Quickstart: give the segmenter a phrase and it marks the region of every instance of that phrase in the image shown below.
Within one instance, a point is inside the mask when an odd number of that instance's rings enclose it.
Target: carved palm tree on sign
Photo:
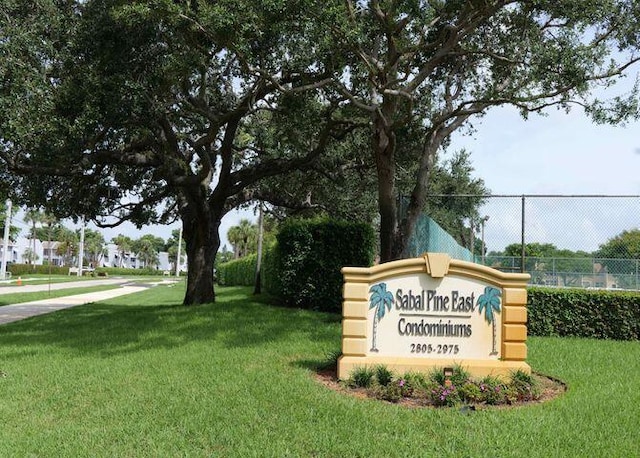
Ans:
[[[390,311],[393,303],[393,295],[386,290],[386,283],[378,283],[370,288],[371,297],[369,309],[375,309],[374,314],[372,340],[372,345],[371,352],[377,352],[379,351],[376,346],[377,336],[377,328],[379,320],[383,318],[387,310]]]
[[[489,356],[497,355],[496,328],[496,318],[493,312],[500,313],[501,309],[500,305],[501,301],[500,297],[502,292],[498,289],[493,287],[487,286],[484,291],[484,294],[480,295],[477,302],[478,308],[480,314],[484,311],[485,320],[492,325],[493,341],[492,351]]]

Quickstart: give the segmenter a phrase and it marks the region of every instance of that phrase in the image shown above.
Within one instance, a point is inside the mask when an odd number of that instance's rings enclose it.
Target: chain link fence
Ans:
[[[525,272],[531,274],[531,284],[558,287],[598,288],[640,290],[640,196],[632,195],[441,195],[430,197],[425,215],[419,222],[410,246],[413,256],[426,251],[447,252],[454,257],[472,260],[506,272]],[[467,215],[455,209],[468,209],[472,207],[474,211],[466,211]]]

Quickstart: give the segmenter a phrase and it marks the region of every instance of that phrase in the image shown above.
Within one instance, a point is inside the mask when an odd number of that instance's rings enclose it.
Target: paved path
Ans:
[[[130,279],[120,278],[110,278],[106,279],[74,281],[48,284],[29,285],[25,284],[21,286],[0,286],[0,295],[27,292],[39,292],[53,290],[57,290],[84,287],[90,287],[104,285],[111,285],[124,284],[130,282]]]
[[[101,301],[124,295],[142,291],[148,289],[146,286],[125,286],[123,287],[105,291],[85,293],[76,295],[8,305],[0,307],[0,325],[24,319],[30,317],[53,312],[59,310],[89,303]],[[124,284],[129,281],[125,279],[104,279],[106,280],[87,281],[27,286],[6,288],[12,290],[7,292],[2,287],[0,294],[6,294],[9,292],[24,292],[47,291],[50,285],[52,290],[59,289],[82,287],[86,287],[110,284]]]

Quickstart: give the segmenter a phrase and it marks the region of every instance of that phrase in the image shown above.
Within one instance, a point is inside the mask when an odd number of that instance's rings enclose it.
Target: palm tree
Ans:
[[[135,250],[139,260],[143,263],[145,267],[157,267],[159,260],[158,253],[154,245],[153,240],[143,237],[135,243]]]
[[[27,223],[31,223],[32,227],[30,236],[32,245],[31,250],[32,253],[29,257],[29,263],[33,262],[33,267],[35,270],[35,261],[37,260],[36,249],[36,241],[37,237],[36,232],[36,228],[37,224],[43,222],[43,213],[39,210],[35,208],[31,208],[25,212],[24,221]]]
[[[480,295],[477,302],[479,313],[482,314],[484,308],[485,320],[492,325],[493,339],[493,343],[491,355],[497,355],[496,328],[497,327],[494,312],[499,314],[501,310],[500,305],[501,301],[500,297],[502,292],[498,289],[493,287],[489,286],[485,287],[484,294]]]
[[[377,333],[377,328],[379,320],[385,316],[385,312],[391,310],[394,301],[393,296],[390,292],[386,291],[386,283],[378,283],[370,288],[371,297],[369,309],[375,309],[373,324],[372,347],[369,351],[376,352],[380,351],[376,348]]]
[[[234,249],[234,254],[235,258],[247,256],[255,247],[257,240],[258,230],[257,226],[253,224],[247,219],[241,219],[238,225],[230,228],[227,234],[227,237]]]
[[[53,253],[52,246],[52,227],[57,224],[58,220],[53,214],[45,212],[41,216],[41,223],[47,226],[47,233],[49,256],[49,261],[48,259],[49,268],[51,271],[52,257]]]
[[[133,242],[131,238],[122,234],[118,234],[118,236],[112,238],[111,242],[115,244],[117,247],[119,255],[119,263],[118,267],[123,267],[124,258],[127,252],[131,251],[132,244]]]

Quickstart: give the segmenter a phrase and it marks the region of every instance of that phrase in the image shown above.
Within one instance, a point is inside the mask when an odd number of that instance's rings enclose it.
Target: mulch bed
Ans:
[[[542,388],[542,393],[539,399],[532,401],[509,404],[495,405],[478,404],[472,405],[461,405],[457,407],[463,410],[478,410],[486,408],[496,408],[500,409],[511,408],[529,405],[535,405],[552,400],[560,396],[566,392],[568,388],[566,384],[560,380],[550,376],[533,372],[533,375]],[[374,399],[365,388],[351,388],[338,381],[337,376],[337,372],[335,368],[325,369],[315,372],[315,377],[317,381],[326,387],[335,391],[358,398],[365,399],[369,398]],[[396,402],[392,403],[411,408],[442,408],[426,404],[423,400],[415,398],[403,398]],[[380,400],[380,402],[390,403],[392,402]]]

